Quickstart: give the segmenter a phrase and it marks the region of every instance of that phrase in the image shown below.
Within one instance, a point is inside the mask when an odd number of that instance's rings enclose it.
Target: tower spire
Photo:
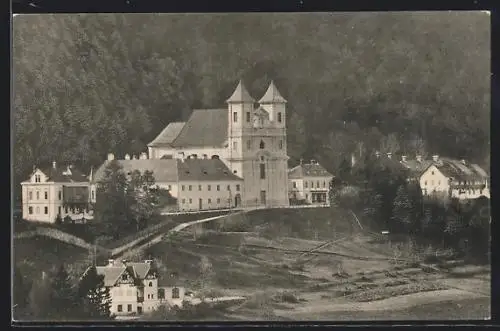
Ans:
[[[229,103],[252,103],[256,101],[250,96],[250,95],[248,91],[241,80],[239,80],[239,82],[236,88],[231,96],[226,102]]]
[[[267,90],[264,95],[259,101],[260,104],[279,103],[285,103],[288,101],[287,100],[283,98],[283,97],[275,86],[274,81],[271,80],[270,84]]]

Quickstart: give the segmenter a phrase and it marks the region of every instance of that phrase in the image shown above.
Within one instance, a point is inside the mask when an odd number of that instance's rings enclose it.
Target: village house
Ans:
[[[483,197],[490,198],[489,177],[485,171],[477,164],[471,164],[464,160],[456,160],[448,158],[444,158],[434,155],[432,162],[423,172],[420,177],[420,186],[424,195],[428,196],[433,195],[439,195],[451,198],[457,198],[461,200],[472,199]]]
[[[386,166],[397,168],[399,164],[407,177],[408,181],[418,182],[424,196],[433,196],[445,198],[457,198],[462,200],[471,199],[482,197],[490,198],[489,181],[489,175],[479,165],[469,163],[465,160],[457,160],[437,155],[433,155],[431,160],[425,159],[420,155],[416,155],[416,158],[410,160],[406,155],[402,155],[400,161],[396,163],[396,158],[392,158],[392,153],[388,153],[382,157],[380,152],[376,152],[376,159]]]
[[[91,191],[94,192],[97,188],[98,182],[103,178],[106,166],[114,159],[122,168],[127,177],[135,170],[142,172],[151,171],[155,179],[155,184],[162,189],[168,190],[170,194],[176,200],[175,210],[186,211],[233,208],[241,206],[241,194],[244,180],[237,176],[219,159],[201,159],[190,157],[179,159],[149,159],[142,157],[142,159],[129,159],[121,160],[115,159],[114,155],[110,154],[107,161],[96,170],[91,183]]]
[[[227,108],[194,110],[187,121],[170,123],[148,146],[149,159],[184,159],[188,157],[200,159],[219,159],[226,165],[230,172],[242,180],[239,190],[233,191],[232,200],[238,198],[238,204],[244,207],[251,206],[264,206],[271,207],[288,205],[287,147],[286,142],[286,101],[281,95],[272,81],[256,108],[255,100],[251,97],[241,80],[227,102]],[[199,196],[186,196],[186,205],[191,198],[190,208],[205,208],[209,201],[200,203]],[[221,193],[228,186],[221,182]],[[192,188],[189,192],[194,192],[199,188]],[[220,198],[223,205],[224,196],[214,198]],[[200,185],[193,182],[187,185]]]
[[[89,178],[79,170],[72,166],[58,166],[56,162],[53,162],[51,167],[42,168],[42,169],[35,167],[28,180],[21,182],[22,190],[22,216],[25,220],[51,223],[55,222],[58,215],[63,219],[69,218],[73,221],[85,221],[93,218],[92,210],[90,210],[89,182]]]
[[[299,165],[289,170],[288,174],[289,182],[289,196],[292,201],[303,201],[309,204],[329,204],[329,188],[334,176],[325,169],[315,160],[311,160],[309,164],[304,164],[302,160]]]
[[[111,302],[111,306],[110,310],[111,314],[117,316],[140,314],[151,312],[161,305],[177,306],[182,307],[185,291],[183,287],[176,284],[165,287],[159,287],[158,282],[159,276],[155,266],[153,260],[147,260],[143,262],[134,262],[109,260],[107,266],[96,266],[97,275],[104,275],[104,286],[110,289]]]

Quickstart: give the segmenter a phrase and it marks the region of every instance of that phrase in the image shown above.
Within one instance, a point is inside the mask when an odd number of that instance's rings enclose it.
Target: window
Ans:
[[[237,142],[233,142],[233,150],[237,151]]]
[[[168,185],[168,190],[171,190],[171,185]]]
[[[91,199],[94,200],[95,200],[95,192],[93,189],[91,192]],[[59,196],[59,201],[61,199]]]
[[[127,275],[125,274],[122,275],[122,280],[127,280]]]
[[[62,192],[60,191],[58,191],[58,200],[61,200],[62,196]],[[92,198],[94,198],[94,191],[92,191]]]
[[[33,196],[32,191],[30,191],[28,192],[29,200],[32,200],[33,198]]]
[[[44,197],[47,201],[48,197],[48,193],[46,190],[44,193]]]
[[[190,197],[189,201],[190,205],[192,203],[192,199]]]
[[[234,170],[233,173],[236,174],[237,174],[237,170]]]
[[[293,188],[294,188],[298,187],[296,186],[296,182],[292,182],[293,186]]]
[[[172,299],[176,299],[180,298],[179,288],[175,287],[172,290]]]
[[[320,188],[320,183],[318,180],[316,184],[318,185],[315,187]]]
[[[278,112],[278,122],[281,123],[282,121],[282,113],[280,112]]]
[[[132,311],[132,306],[133,305],[129,304],[127,306],[127,311],[130,312]]]
[[[58,214],[61,215],[61,206],[59,206],[58,209]]]
[[[432,170],[431,175],[434,175],[434,171],[433,172]]]
[[[212,199],[208,198],[208,204],[211,204],[211,200]]]
[[[151,295],[149,293],[147,297],[148,297],[149,300],[151,297]]]
[[[251,141],[249,140],[248,139],[246,143],[247,149],[248,150],[252,149],[251,148]]]
[[[148,285],[150,287],[154,286],[152,285],[154,284],[150,281]]]
[[[48,208],[46,205],[44,208],[44,214],[48,214]]]
[[[182,191],[184,191],[185,190],[185,186],[183,184],[181,187]]]
[[[279,149],[282,149],[283,147],[283,142],[281,139],[279,142]]]
[[[424,186],[427,186],[427,181],[425,181],[424,184]]]
[[[238,119],[237,112],[233,112],[233,122],[235,122],[236,123]]]
[[[207,185],[208,192],[209,191],[211,191],[211,185]]]
[[[189,191],[192,191],[192,185],[189,185],[188,188]]]
[[[68,206],[65,206],[65,213],[68,213]]]
[[[121,304],[117,306],[117,310],[118,312],[122,312],[123,310],[122,305]]]
[[[35,175],[35,182],[40,183],[38,182],[42,182],[41,181],[40,175]]]
[[[249,123],[251,119],[250,112],[246,112],[246,122]]]
[[[264,149],[265,147],[265,143],[261,140],[259,147],[260,149]]]
[[[217,198],[216,202],[217,200],[217,204],[220,204],[220,198]]]
[[[327,187],[326,186],[326,182],[324,180],[323,184],[323,188]]]
[[[199,185],[199,191],[202,191],[202,185]]]
[[[308,198],[308,194],[305,195],[306,201]]]
[[[265,173],[265,164],[262,164],[261,162],[260,167],[260,177],[261,179],[265,179],[266,174]]]
[[[154,299],[154,294],[151,294],[151,299]]]
[[[227,191],[230,191],[230,185],[227,185]]]
[[[315,182],[311,181],[311,188],[314,188],[314,183]]]
[[[304,181],[304,187],[307,188],[308,188],[308,182],[306,181]]]
[[[240,191],[240,186],[238,183],[236,186],[236,191]]]
[[[29,214],[33,214],[33,207],[29,206],[31,207],[28,207],[28,212]]]
[[[36,194],[36,199],[39,200],[39,193],[41,192],[37,191]]]
[[[220,185],[217,185],[216,188],[217,191],[220,191]]]
[[[182,203],[185,204],[186,200],[184,199],[182,199]]]

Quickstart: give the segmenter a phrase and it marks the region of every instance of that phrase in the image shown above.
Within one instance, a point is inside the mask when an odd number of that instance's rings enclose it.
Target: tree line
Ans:
[[[14,271],[13,298],[14,303],[13,316],[15,320],[28,321],[51,321],[108,320],[112,318],[110,313],[111,299],[109,289],[104,286],[104,275],[98,275],[95,266],[90,267],[82,277],[76,281],[71,278],[64,266],[60,265],[49,272],[45,273],[38,279],[28,279],[22,274],[20,269],[16,267]]]
[[[443,195],[424,196],[417,180],[408,180],[408,175],[401,167],[392,167],[368,160],[365,164],[352,168],[348,176],[344,172],[344,179],[338,179],[332,182],[330,189],[331,204],[334,208],[339,206],[356,211],[368,227],[377,231],[388,231],[392,235],[402,234],[411,240],[425,244],[432,244],[444,248],[451,248],[460,254],[477,261],[488,262],[489,258],[490,226],[491,217],[490,210],[490,200],[484,197],[463,201]]]
[[[20,15],[13,20],[13,101],[14,169],[16,182],[23,181],[34,165],[43,165],[55,161],[79,165],[85,169],[101,164],[107,152],[137,154],[170,122],[186,120],[193,108],[216,108],[224,106],[238,79],[242,78],[254,97],[260,98],[272,78],[287,100],[288,150],[293,165],[301,158],[319,160],[330,172],[335,173],[344,159],[354,152],[378,149],[411,154],[419,150],[473,160],[484,165],[489,163],[490,47],[489,19],[479,13],[418,13],[225,14],[201,15],[136,14]]]

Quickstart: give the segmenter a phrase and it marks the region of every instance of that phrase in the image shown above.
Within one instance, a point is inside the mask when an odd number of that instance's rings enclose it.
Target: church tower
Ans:
[[[229,165],[233,172],[244,179],[241,201],[244,206],[285,206],[289,205],[288,192],[287,163],[288,159],[286,145],[286,101],[279,92],[272,81],[267,91],[259,102],[260,106],[254,110],[254,101],[240,80],[234,94],[227,100],[229,109],[228,144]]]

